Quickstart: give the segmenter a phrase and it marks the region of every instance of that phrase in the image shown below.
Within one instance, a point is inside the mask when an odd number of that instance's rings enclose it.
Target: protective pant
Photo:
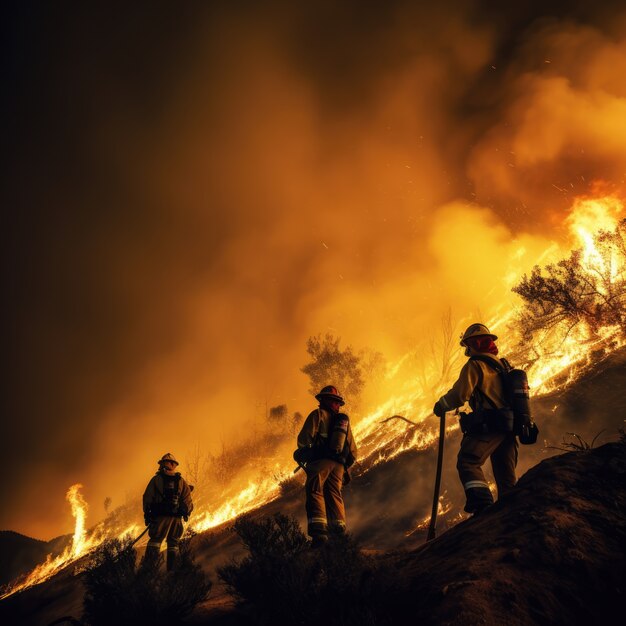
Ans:
[[[482,467],[486,461],[490,457],[499,497],[512,489],[516,483],[515,469],[517,464],[518,454],[518,443],[513,433],[488,433],[477,435],[464,435],[462,440],[457,462],[457,469],[466,494],[465,512],[478,513],[487,506],[493,503],[493,497],[483,474]]]
[[[345,508],[342,495],[342,490],[344,471],[344,466],[339,462],[329,459],[319,459],[308,463],[306,467],[307,479],[305,488],[306,496],[306,508],[308,520],[308,534],[315,540],[319,537],[322,541],[327,537],[329,526],[331,530],[344,531],[346,525]]]
[[[159,516],[149,525],[149,540],[145,556],[146,561],[157,561],[162,543],[165,538],[167,545],[167,552],[166,565],[168,572],[175,568],[179,551],[179,542],[183,532],[183,523],[181,517],[167,516]]]

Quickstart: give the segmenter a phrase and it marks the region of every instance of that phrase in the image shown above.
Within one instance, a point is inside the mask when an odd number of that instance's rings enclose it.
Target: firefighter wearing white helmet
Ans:
[[[184,530],[183,518],[186,522],[193,509],[193,504],[191,494],[192,489],[178,471],[174,471],[179,463],[171,453],[166,453],[158,461],[159,469],[149,482],[143,496],[143,506],[145,523],[148,527],[149,541],[145,555],[146,562],[155,562],[158,558],[162,542],[166,539],[167,547],[166,565],[169,572],[175,568],[179,549],[179,542]]]
[[[357,451],[348,416],[338,411],[345,403],[335,386],[328,385],[324,387],[315,397],[319,402],[319,407],[309,414],[297,438],[298,448],[294,454],[294,458],[305,470],[307,477],[305,489],[308,532],[312,539],[312,545],[317,548],[327,542],[329,532],[344,532],[346,527],[346,517],[342,491],[343,484],[349,480],[348,468],[356,461]]]
[[[461,337],[460,345],[465,348],[465,355],[470,357],[461,370],[459,377],[450,390],[436,402],[432,411],[439,417],[468,403],[473,411],[469,413],[460,413],[463,436],[457,462],[457,468],[466,496],[465,512],[478,514],[493,503],[493,497],[483,474],[482,465],[490,458],[499,497],[512,489],[516,482],[516,469],[518,454],[518,445],[513,429],[513,414],[507,403],[502,377],[498,370],[508,371],[511,367],[506,360],[498,357],[497,338],[485,325],[477,323],[468,327]]]

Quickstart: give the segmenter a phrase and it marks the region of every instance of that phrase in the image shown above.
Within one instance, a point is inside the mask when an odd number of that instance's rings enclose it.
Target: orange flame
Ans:
[[[41,583],[53,576],[69,564],[86,553],[101,542],[104,537],[100,538],[94,536],[87,538],[85,525],[87,508],[87,504],[79,490],[83,488],[81,484],[74,484],[67,491],[66,498],[70,504],[75,522],[74,534],[70,545],[58,556],[54,558],[49,553],[45,562],[39,565],[23,579],[19,579],[5,589],[0,597],[2,599],[26,588]]]
[[[443,392],[451,381],[442,379],[440,370],[434,362],[421,363],[422,369],[417,377],[411,367],[412,355],[407,354],[389,367],[386,381],[393,397],[380,403],[354,425],[354,434],[359,443],[360,455],[371,466],[391,458],[408,449],[424,449],[433,443],[438,434],[430,409],[434,398]],[[624,341],[617,328],[604,328],[592,338],[582,325],[572,333],[554,338],[548,347],[540,350],[536,362],[528,368],[529,380],[535,395],[542,395],[572,381],[590,361],[595,348],[602,347],[607,353],[624,345]],[[67,493],[76,522],[72,544],[55,560],[50,556],[24,579],[13,584],[0,599],[46,580],[63,568],[96,547],[108,536],[136,535],[141,531],[139,525],[132,525],[119,535],[101,524],[88,535],[85,524],[87,505],[79,490],[82,486],[78,484],[71,486]],[[566,222],[572,233],[583,246],[583,261],[588,268],[606,268],[602,263],[612,262],[611,276],[624,272],[613,260],[609,260],[597,249],[594,236],[599,229],[613,230],[624,211],[623,203],[614,197],[577,200]],[[278,497],[280,477],[289,476],[292,468],[283,462],[276,464],[274,477],[263,476],[238,491],[223,494],[221,502],[201,507],[194,515],[192,527],[198,533],[227,522]],[[515,313],[511,305],[505,315],[500,310],[485,322],[492,328],[505,327],[513,320]],[[405,422],[398,420],[381,425],[382,419],[394,414],[411,417],[415,424],[408,429]],[[439,514],[445,517],[453,508],[441,497],[439,504]],[[542,263],[558,251],[558,246],[554,243],[541,259]],[[513,284],[517,280],[510,272],[502,277],[506,284]],[[412,532],[424,527],[430,518],[424,518]],[[447,427],[447,433],[456,430],[459,426],[455,422]],[[506,343],[501,341],[502,346],[506,352]]]
[[[86,536],[86,529],[85,525],[88,506],[79,490],[84,486],[81,484],[74,484],[67,490],[66,498],[70,503],[73,517],[75,518],[75,528],[72,541],[71,548],[72,557],[76,558],[85,552]]]
[[[590,362],[596,349],[604,349],[607,353],[623,346],[624,342],[620,328],[607,326],[592,334],[583,324],[579,324],[568,335],[558,330],[551,336],[545,337],[545,346],[539,349],[539,357],[536,362],[529,370],[529,381],[535,393],[544,394],[571,383]],[[576,199],[566,222],[575,240],[582,249],[582,267],[592,275],[605,276],[613,283],[626,271],[626,266],[619,264],[614,254],[607,255],[606,251],[598,249],[596,238],[599,231],[614,231],[620,218],[624,213],[624,204],[613,195],[595,199]],[[605,287],[600,280],[597,289],[601,292]],[[567,378],[563,380],[563,372],[567,372]]]

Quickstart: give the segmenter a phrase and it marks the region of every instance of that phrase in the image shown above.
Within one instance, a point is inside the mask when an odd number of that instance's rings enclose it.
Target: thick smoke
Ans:
[[[14,500],[3,511],[0,526],[46,538],[70,529],[62,494],[72,482],[83,482],[97,520],[105,495],[118,504],[144,486],[164,451],[183,457],[198,442],[207,452],[250,435],[250,420],[264,420],[264,406],[282,404],[305,413],[314,405],[301,372],[308,335],[330,332],[358,348],[369,346],[394,360],[433,330],[450,307],[459,325],[482,312],[492,320],[513,301],[509,289],[517,274],[528,270],[555,240],[566,236],[559,226],[575,195],[589,193],[598,182],[620,193],[626,164],[623,70],[626,64],[625,19],[621,13],[592,14],[551,5],[502,14],[486,3],[462,1],[426,9],[407,2],[319,4],[307,9],[290,3],[232,3],[229,8],[187,7],[150,3],[150,9],[82,6],[61,14],[54,8],[22,7],[8,18],[10,93],[5,121],[12,157],[5,204],[10,210],[4,244],[5,383],[2,456],[14,472]]]

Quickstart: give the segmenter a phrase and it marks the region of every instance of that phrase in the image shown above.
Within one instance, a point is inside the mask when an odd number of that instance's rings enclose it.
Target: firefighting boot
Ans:
[[[327,545],[328,541],[328,535],[324,533],[320,533],[312,536],[311,549],[318,549],[322,548]]]
[[[341,541],[346,535],[346,527],[344,522],[340,521],[334,521],[329,524],[328,529],[328,535],[330,540],[335,541]]]
[[[178,548],[168,548],[166,556],[166,568],[168,572],[172,572],[176,569],[178,562]]]
[[[464,508],[465,511],[472,514],[478,514],[486,508],[494,503],[493,497],[489,488],[486,482],[477,480],[469,481],[464,485],[466,497],[466,504]]]

